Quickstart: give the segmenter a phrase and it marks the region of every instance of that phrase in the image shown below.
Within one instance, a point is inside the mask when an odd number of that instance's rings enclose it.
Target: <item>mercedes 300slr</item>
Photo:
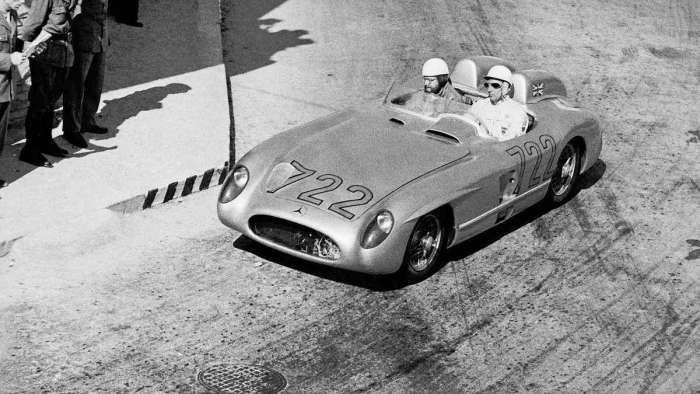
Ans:
[[[529,119],[527,134],[507,141],[488,139],[480,121],[468,113],[469,105],[455,102],[444,103],[416,88],[393,87],[384,99],[339,112],[276,135],[254,148],[236,163],[223,185],[218,202],[218,216],[223,223],[259,243],[307,261],[372,274],[398,274],[410,281],[421,280],[432,272],[442,251],[501,223],[544,199],[556,205],[563,203],[576,188],[577,178],[598,159],[602,146],[600,124],[593,114],[567,102],[565,88],[561,80],[550,73],[538,70],[513,70],[513,98],[525,106]],[[493,64],[508,64],[497,58],[484,56],[467,59],[472,65],[475,86]],[[478,99],[486,95],[474,86],[468,93]],[[430,101],[431,105],[412,105]]]

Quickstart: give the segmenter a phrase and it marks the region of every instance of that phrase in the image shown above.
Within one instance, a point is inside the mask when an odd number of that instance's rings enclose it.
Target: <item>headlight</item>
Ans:
[[[379,212],[369,224],[364,234],[361,242],[361,246],[366,249],[375,247],[381,243],[389,234],[393,228],[394,220],[393,216],[387,209]]]
[[[249,179],[249,173],[246,167],[242,166],[237,166],[227,178],[220,193],[219,198],[219,203],[228,203],[237,197],[243,190],[247,184]]]

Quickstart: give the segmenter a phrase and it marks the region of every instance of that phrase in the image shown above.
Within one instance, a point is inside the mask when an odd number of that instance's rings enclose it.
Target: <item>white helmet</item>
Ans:
[[[432,76],[445,75],[449,74],[448,64],[442,59],[438,58],[431,58],[424,63],[422,69],[422,76]]]
[[[510,85],[512,85],[512,74],[510,70],[506,67],[502,65],[495,65],[489,69],[487,75],[483,78],[488,79],[496,79],[501,81],[506,82]]]

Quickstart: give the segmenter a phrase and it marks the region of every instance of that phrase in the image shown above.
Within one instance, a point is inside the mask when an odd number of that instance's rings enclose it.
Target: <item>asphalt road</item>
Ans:
[[[195,377],[198,371],[218,363],[262,364],[285,375],[289,392],[697,392],[700,388],[700,130],[700,29],[700,5],[691,1],[620,1],[559,2],[353,1],[274,0],[227,3],[224,38],[225,58],[231,76],[239,155],[269,135],[332,111],[382,95],[393,80],[413,78],[426,58],[439,55],[453,63],[464,55],[487,54],[505,57],[522,67],[548,69],[563,77],[572,99],[599,114],[604,128],[604,149],[599,163],[583,177],[584,189],[567,205],[553,210],[533,209],[449,252],[443,268],[423,282],[399,289],[358,274],[311,266],[256,246],[220,225],[214,214],[215,191],[205,192],[170,205],[131,216],[105,218],[101,224],[51,240],[37,238],[35,247],[19,247],[0,260],[0,371],[0,392],[203,392]]]

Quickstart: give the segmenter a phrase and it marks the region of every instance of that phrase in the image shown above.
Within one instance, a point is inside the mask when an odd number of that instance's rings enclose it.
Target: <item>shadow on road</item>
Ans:
[[[19,154],[26,143],[15,143],[10,146],[5,146],[2,157],[0,157],[0,178],[8,182],[9,184],[37,169],[37,167],[19,160]],[[93,154],[117,149],[117,146],[104,147],[95,145],[88,142],[88,147],[85,152],[76,153],[83,148],[78,148],[69,143],[60,136],[53,138],[56,143],[68,151],[68,157],[62,158],[46,155],[45,156],[50,162],[54,164],[63,160],[84,157]]]
[[[390,276],[378,276],[359,273],[313,263],[292,257],[257,243],[242,235],[232,245],[237,248],[252,253],[261,258],[280,265],[302,272],[330,280],[376,291],[389,291],[398,289],[412,284]],[[501,224],[450,249],[445,252],[433,273],[440,271],[446,264],[459,260],[466,259],[474,253],[489,246],[508,234],[519,229],[553,210],[559,208],[543,203],[538,203]],[[607,167],[605,163],[599,159],[587,172],[581,175],[578,182],[578,188],[564,204],[576,197],[578,190],[590,188],[601,179]]]
[[[104,91],[110,91],[196,71],[222,63],[220,47],[221,34],[219,25],[211,21],[218,21],[220,15],[219,2],[208,0],[170,0],[166,2],[158,1],[141,1],[139,8],[139,19],[145,25],[140,28],[117,23],[111,19],[109,24],[110,46],[107,53],[106,71]]]
[[[281,30],[273,31],[274,26],[282,20],[264,17],[269,12],[283,4],[287,0],[272,0],[242,1],[238,0],[222,2],[222,44],[227,73],[229,77],[257,69],[274,63],[272,56],[276,53],[285,49],[298,46],[312,44],[313,40],[301,37],[309,33],[305,30]]]
[[[104,147],[92,144],[91,141],[102,140],[115,137],[120,127],[126,120],[139,114],[140,112],[162,108],[162,101],[171,94],[185,93],[191,89],[188,85],[179,83],[172,83],[167,85],[141,90],[117,99],[105,101],[105,105],[98,114],[98,123],[108,128],[109,132],[103,135],[93,134],[83,134],[89,146],[86,151],[79,152],[82,148],[75,147],[62,138],[60,129],[54,129],[54,141],[69,152],[67,158],[61,158],[45,155],[53,164],[62,160],[80,158],[96,153],[117,149],[117,146]],[[25,143],[20,141],[24,139],[24,130],[13,130],[8,136],[8,143],[0,160],[0,178],[10,183],[24,176],[37,168],[18,159],[19,154]],[[63,115],[59,112],[59,116]]]
[[[180,83],[173,83],[163,86],[154,87],[132,93],[120,98],[111,100],[105,100],[102,108],[98,116],[98,122],[109,129],[109,133],[103,135],[89,134],[90,140],[100,140],[114,137],[119,131],[119,127],[127,120],[139,114],[140,112],[163,108],[162,102],[168,95],[185,93],[192,89],[190,86]]]

